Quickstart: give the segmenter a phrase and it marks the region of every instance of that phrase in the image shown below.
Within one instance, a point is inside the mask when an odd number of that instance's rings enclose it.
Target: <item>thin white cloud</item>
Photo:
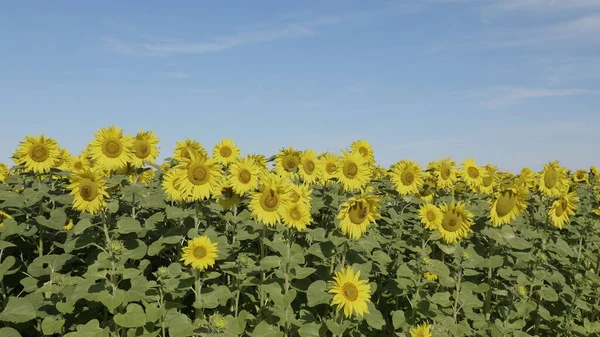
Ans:
[[[459,97],[467,99],[473,99],[477,101],[480,106],[493,109],[509,105],[513,105],[521,103],[527,100],[542,98],[568,96],[583,95],[597,93],[597,91],[577,88],[573,89],[555,89],[531,87],[512,87],[500,86],[483,89],[470,90],[458,95]]]
[[[124,54],[160,55],[183,54],[198,54],[219,52],[237,47],[265,42],[302,37],[311,36],[316,34],[315,28],[322,26],[333,25],[339,23],[341,19],[335,16],[326,16],[299,23],[291,23],[284,26],[269,30],[242,32],[228,36],[217,37],[210,41],[206,42],[173,42],[169,41],[145,42],[129,42],[111,37],[105,37],[104,40],[109,49],[116,52]]]
[[[191,74],[183,72],[171,72],[167,73],[167,76],[172,78],[179,79],[183,79],[190,78],[191,76]]]

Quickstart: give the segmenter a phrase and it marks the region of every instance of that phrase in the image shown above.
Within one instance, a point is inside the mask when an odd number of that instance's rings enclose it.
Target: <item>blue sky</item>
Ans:
[[[0,161],[7,161],[24,135],[44,133],[77,154],[100,127],[117,124],[133,135],[142,128],[154,130],[161,139],[162,158],[170,154],[176,141],[193,136],[209,148],[226,136],[234,139],[245,153],[273,154],[282,146],[337,151],[357,139],[367,139],[373,144],[377,160],[384,166],[408,157],[424,165],[447,155],[459,161],[472,156],[480,163],[494,163],[502,169],[517,170],[526,165],[539,170],[544,163],[557,159],[572,169],[600,163],[600,0],[512,0],[308,1],[191,1],[174,3],[161,1],[21,1],[0,3]]]

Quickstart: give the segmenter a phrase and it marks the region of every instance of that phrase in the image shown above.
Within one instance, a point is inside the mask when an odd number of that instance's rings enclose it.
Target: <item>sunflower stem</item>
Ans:
[[[203,309],[201,305],[201,288],[202,290],[203,283],[200,271],[196,271],[195,274],[196,278],[195,285],[195,315],[196,319],[198,319],[202,317]]]
[[[458,307],[459,299],[459,295],[461,287],[462,273],[462,260],[459,261],[459,262],[455,292],[455,299],[453,307],[453,312],[454,310],[453,316],[455,324],[459,323],[458,322],[458,317],[459,305]]]
[[[261,274],[260,272],[261,280],[261,286],[259,291],[260,297],[259,295],[260,300],[259,311],[262,310],[263,307],[266,303],[265,294],[263,289],[262,286],[265,280],[265,271],[261,269]],[[266,234],[266,229],[263,225],[260,236],[260,259],[259,263],[263,260],[265,253],[265,248],[264,241]]]
[[[286,261],[285,274],[284,295],[284,299],[286,298],[290,287],[290,279],[289,275],[290,267],[290,263],[291,247],[293,243],[293,234],[291,226],[287,233],[287,238]],[[288,311],[289,305],[286,305],[284,312],[284,319],[285,323],[284,328],[284,335],[287,336],[289,335]]]

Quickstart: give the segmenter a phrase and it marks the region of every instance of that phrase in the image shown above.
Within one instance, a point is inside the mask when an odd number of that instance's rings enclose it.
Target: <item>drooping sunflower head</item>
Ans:
[[[279,210],[282,221],[285,225],[289,227],[294,228],[299,231],[304,231],[307,227],[312,221],[312,217],[310,211],[310,204],[302,203],[289,203],[280,208]]]
[[[142,171],[130,176],[130,182],[133,184],[138,183],[143,184],[147,186],[154,178],[156,175],[156,171],[152,168],[147,168],[143,170]]]
[[[172,169],[167,172],[163,175],[162,187],[164,191],[166,196],[171,199],[177,201],[182,201],[186,200],[186,196],[184,194],[182,190],[181,183],[185,176],[183,172],[176,172],[179,170],[184,170],[180,168],[178,169]]]
[[[375,162],[373,147],[371,145],[367,140],[356,140],[351,144],[351,148],[352,152],[357,152],[361,154],[366,161],[370,164],[374,164]]]
[[[483,180],[485,172],[485,169],[477,165],[475,159],[469,158],[462,163],[461,168],[461,176],[462,178],[472,190],[476,191],[479,187],[483,185]]]
[[[434,198],[435,188],[434,190],[435,185],[435,181],[427,180],[425,180],[424,184],[420,187],[419,187],[418,191],[415,195],[416,197],[425,202],[432,202]]]
[[[270,171],[267,165],[267,159],[264,155],[260,154],[254,154],[252,155],[248,155],[245,157],[253,161],[259,169],[261,177]]]
[[[354,152],[343,152],[343,155],[338,162],[337,169],[335,175],[338,180],[346,191],[354,191],[365,187],[369,181],[371,173],[370,166],[360,153]]]
[[[403,160],[396,163],[390,173],[390,177],[395,186],[395,187],[399,194],[404,195],[414,194],[419,192],[419,188],[423,185],[424,181],[422,175],[421,167],[416,162],[409,160]]]
[[[230,173],[227,179],[235,192],[240,195],[254,190],[258,187],[261,170],[256,161],[249,157],[236,160],[230,167]]]
[[[208,154],[202,145],[195,139],[186,138],[184,141],[177,141],[173,153],[173,158],[180,162],[180,163],[191,160],[193,155],[197,158],[208,158]]]
[[[60,156],[60,149],[58,144],[55,139],[47,137],[43,134],[38,136],[34,135],[26,136],[15,152],[14,159],[18,165],[24,165],[24,170],[36,173],[47,173],[54,167]]]
[[[423,276],[424,278],[429,281],[434,281],[438,279],[438,275],[435,274],[428,271],[423,274]]]
[[[4,183],[7,178],[9,177],[9,172],[10,172],[9,168],[6,164],[2,163],[0,163],[0,183]]]
[[[434,172],[437,179],[436,183],[438,188],[443,189],[448,189],[452,188],[453,184],[457,180],[456,167],[456,162],[451,160],[448,156],[447,158],[443,158],[438,161],[436,168]]]
[[[159,154],[159,150],[158,146],[159,140],[155,133],[151,131],[146,131],[142,130],[138,132],[133,140],[133,147],[132,164],[136,167],[143,167],[147,163],[152,163],[158,158]]]
[[[181,190],[186,199],[193,201],[198,200],[204,200],[209,198],[212,193],[218,193],[220,192],[219,188],[223,178],[223,173],[219,164],[212,159],[206,159],[202,157],[198,158],[192,152],[191,159],[177,166],[182,169],[174,171],[181,177]]]
[[[336,172],[338,167],[339,157],[333,154],[329,153],[324,153],[319,156],[319,166],[321,166],[321,171],[322,175],[320,181],[324,185],[331,179],[336,177]]]
[[[233,139],[226,139],[228,138],[220,140],[222,141],[216,145],[213,149],[213,158],[219,163],[226,166],[233,162],[237,160],[240,154],[240,150],[238,146],[234,143]]]
[[[252,193],[249,205],[253,218],[257,221],[269,226],[274,226],[282,220],[279,212],[280,208],[290,203],[290,184],[288,180],[270,172],[269,174],[262,179],[262,185],[259,191]]]
[[[300,176],[302,179],[303,183],[308,185],[316,183],[318,179],[322,176],[321,169],[322,167],[318,163],[317,155],[315,151],[310,149],[306,149],[308,150],[303,151],[300,157],[299,172]]]
[[[276,173],[282,177],[286,177],[293,178],[297,176],[299,170],[299,166],[301,162],[301,151],[296,150],[291,146],[287,147],[289,148],[284,148],[279,151],[276,156],[275,163],[275,169]]]
[[[363,193],[357,197],[353,197],[343,203],[342,207],[337,217],[340,221],[340,226],[342,233],[352,239],[358,239],[367,232],[369,225],[373,224],[379,216],[378,210],[379,206],[379,197],[367,193]]]
[[[515,186],[519,186],[524,187],[528,189],[532,189],[536,187],[536,182],[538,178],[537,174],[527,167],[523,167],[515,181]]]
[[[98,171],[88,169],[80,173],[75,173],[70,176],[70,185],[66,186],[71,191],[70,193],[73,197],[73,207],[78,210],[87,212],[91,214],[96,214],[106,206],[105,199],[109,197],[109,196],[105,189],[105,180]]]
[[[593,164],[590,168],[590,173],[596,176],[600,176],[598,168],[595,166]]]
[[[73,221],[72,219],[68,219],[66,223],[63,227],[62,229],[65,231],[70,231],[73,227],[74,223],[73,225]]]
[[[561,167],[558,161],[553,161],[545,165],[539,177],[538,188],[540,192],[544,195],[548,197],[557,197],[561,195],[567,191],[569,187],[569,182],[565,168]]]
[[[458,203],[453,202],[450,204],[443,204],[440,209],[443,215],[441,224],[436,228],[441,234],[443,240],[447,243],[453,243],[461,239],[466,238],[469,233],[472,232],[471,227],[473,223],[473,214],[465,208],[466,204],[462,201],[456,202]]]
[[[72,165],[72,158],[73,158],[70,153],[66,148],[63,148],[59,150],[59,155],[57,160],[54,164],[54,168],[64,171],[69,171]]]
[[[181,261],[183,261],[184,265],[190,265],[194,270],[202,271],[214,265],[218,256],[218,242],[213,242],[206,236],[200,236],[188,241],[188,245],[182,249],[182,254]]]
[[[368,281],[360,278],[360,271],[355,271],[352,267],[348,266],[340,271],[337,271],[332,281],[329,281],[331,285],[328,293],[334,294],[331,304],[333,306],[337,306],[336,311],[344,310],[344,316],[348,318],[355,314],[362,317],[367,313],[369,313],[368,304],[370,301],[370,296],[371,288]]]
[[[410,329],[410,337],[432,337],[431,326],[431,325],[425,322],[423,323]]]
[[[579,200],[578,196],[573,192],[571,192],[560,196],[558,199],[553,202],[548,213],[550,222],[551,225],[557,228],[562,229],[564,225],[569,223],[570,216],[574,214],[577,208],[577,204]]]
[[[129,161],[131,163],[133,152],[133,139],[131,136],[123,134],[123,130],[116,126],[111,125],[107,128],[100,128],[94,136],[94,140],[89,145],[91,155],[95,166],[110,171],[125,167]]]
[[[498,227],[505,224],[509,224],[517,218],[526,208],[527,191],[525,187],[521,186],[510,187],[506,186],[500,189],[495,195],[490,206],[490,219],[493,226]]]
[[[230,182],[226,180],[222,180],[222,182],[219,188],[219,192],[215,194],[216,200],[225,210],[232,209],[236,206],[240,204],[241,199],[239,195],[235,192]]]
[[[495,166],[489,164],[482,168],[484,171],[482,184],[478,188],[479,193],[484,194],[488,194],[488,195],[493,193],[494,189],[498,184],[499,179],[498,172],[498,168]]]
[[[6,213],[0,210],[0,228],[4,226],[4,220],[9,219],[13,219],[13,217]]]
[[[311,189],[306,185],[301,185],[291,184],[290,195],[290,201],[293,203],[301,203],[310,204],[311,200],[312,189]]]
[[[589,176],[587,171],[582,169],[579,169],[574,173],[572,178],[574,182],[583,183],[587,182]]]
[[[420,205],[419,214],[421,221],[425,228],[433,230],[437,228],[441,224],[443,217],[443,215],[439,208],[433,204],[429,203],[424,203]]]

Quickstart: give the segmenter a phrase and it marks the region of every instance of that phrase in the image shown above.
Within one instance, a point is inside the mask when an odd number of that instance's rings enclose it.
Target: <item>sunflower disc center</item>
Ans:
[[[135,155],[140,159],[145,159],[150,153],[150,147],[147,141],[143,140],[137,140],[134,145],[135,151]]]
[[[431,222],[433,222],[436,218],[436,216],[434,212],[430,210],[429,210],[426,215],[427,220]]]
[[[311,174],[313,173],[315,169],[315,165],[313,161],[312,160],[308,160],[303,162],[303,167],[306,173]]]
[[[468,176],[475,179],[479,177],[480,175],[479,170],[477,168],[470,166],[472,167],[468,167],[467,172]]]
[[[441,174],[442,179],[445,180],[449,179],[451,174],[451,170],[447,167],[443,167],[440,172]]]
[[[251,180],[251,173],[246,169],[241,169],[238,174],[238,178],[241,183],[246,184],[250,182]]]
[[[349,178],[353,178],[357,176],[358,172],[358,166],[353,162],[349,162],[345,164],[344,169],[344,175]]]
[[[297,203],[300,199],[300,194],[295,191],[292,191],[291,195],[291,199],[293,203]]]
[[[33,160],[37,162],[43,162],[48,159],[49,156],[49,152],[46,146],[39,144],[35,144],[30,151],[30,155]]]
[[[350,283],[345,283],[342,287],[342,293],[345,298],[350,301],[355,301],[358,297],[358,289],[354,284]]]
[[[447,214],[446,214],[442,222],[442,227],[447,231],[452,232],[457,232],[461,225],[461,221],[459,217],[455,214],[453,213],[449,213]]]
[[[297,221],[301,219],[301,213],[295,208],[291,210],[290,215],[290,216],[292,219]]]
[[[334,174],[337,168],[337,166],[333,163],[328,163],[326,166],[326,172],[331,175]]]
[[[263,208],[267,211],[271,212],[277,210],[279,203],[279,199],[277,194],[272,189],[267,193],[263,194],[262,203]]]
[[[94,200],[97,196],[97,189],[95,185],[90,181],[86,181],[82,182],[79,189],[79,193],[80,195],[84,200],[89,202]]]
[[[366,206],[361,202],[362,203],[357,203],[353,205],[350,209],[349,214],[350,221],[354,224],[358,225],[363,223],[366,219],[369,212],[368,207],[364,207]]]
[[[403,184],[403,185],[407,186],[412,184],[414,181],[414,175],[412,172],[408,171],[405,170],[401,175],[401,180]]]
[[[191,182],[195,185],[200,185],[204,184],[208,181],[209,175],[206,169],[206,168],[201,165],[195,165],[197,166],[193,166],[188,169],[188,177]]]
[[[121,144],[119,140],[109,139],[104,142],[102,149],[103,154],[110,158],[116,158],[121,154],[122,150]]]
[[[220,148],[219,152],[222,157],[227,158],[231,156],[233,152],[231,148],[228,146],[224,146]]]
[[[518,200],[516,196],[512,191],[506,191],[501,194],[497,201],[496,208],[496,213],[500,218],[510,213],[517,204]]]
[[[558,181],[558,173],[555,169],[550,169],[545,173],[544,178],[544,184],[545,184],[547,188],[551,189],[555,187],[557,185]]]
[[[204,258],[207,254],[207,249],[204,247],[197,247],[193,250],[193,254],[195,258],[200,259]]]

